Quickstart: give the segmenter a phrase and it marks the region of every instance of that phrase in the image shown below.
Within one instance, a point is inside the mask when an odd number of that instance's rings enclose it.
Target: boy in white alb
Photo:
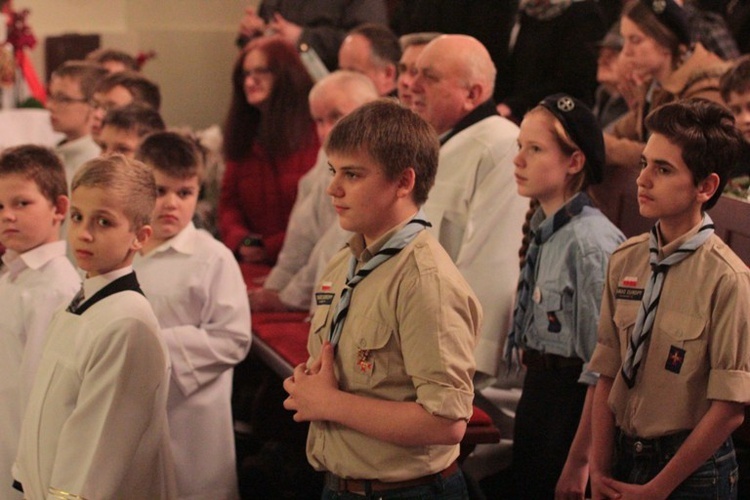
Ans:
[[[23,413],[37,368],[46,336],[47,329],[54,311],[70,301],[80,287],[80,279],[73,266],[65,256],[65,242],[59,240],[60,226],[68,208],[67,186],[64,168],[56,155],[49,149],[30,145],[7,149],[0,157],[0,243],[6,247],[0,270],[0,498],[9,500],[22,498],[21,493],[12,488],[11,468],[16,455]]]
[[[176,496],[166,414],[169,371],[168,352],[158,332],[158,323],[148,302],[141,291],[131,265],[133,256],[151,235],[149,220],[154,204],[156,190],[153,177],[144,165],[115,156],[110,158],[92,160],[83,165],[73,180],[68,238],[79,266],[87,274],[82,288],[67,308],[58,310],[53,318],[23,421],[14,475],[28,500],[51,498],[84,499],[171,499]]]
[[[157,202],[152,218],[153,236],[136,257],[134,263],[145,292],[152,304],[161,327],[162,336],[170,351],[172,368],[168,407],[171,441],[174,456],[179,498],[194,500],[228,500],[238,498],[231,397],[234,366],[245,358],[251,342],[249,306],[242,274],[231,251],[205,231],[196,229],[192,222],[201,183],[201,156],[195,143],[174,132],[158,132],[145,138],[136,156],[152,169],[157,185]]]

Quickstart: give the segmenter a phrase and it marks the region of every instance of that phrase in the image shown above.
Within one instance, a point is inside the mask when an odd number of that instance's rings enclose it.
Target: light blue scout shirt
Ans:
[[[541,247],[535,271],[535,284],[532,292],[532,306],[525,319],[523,332],[519,340],[520,347],[567,357],[579,357],[585,362],[579,382],[591,385],[596,383],[598,375],[588,371],[587,367],[597,342],[597,330],[603,287],[610,255],[626,238],[597,208],[586,206],[579,215],[573,217],[567,224],[556,231]],[[531,219],[531,228],[536,230],[546,217],[540,208]]]

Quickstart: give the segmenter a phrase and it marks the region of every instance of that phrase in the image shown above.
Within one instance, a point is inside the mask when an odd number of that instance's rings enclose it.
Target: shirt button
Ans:
[[[367,344],[365,339],[363,338],[362,337],[359,341],[359,346],[361,347],[365,347],[366,345]]]

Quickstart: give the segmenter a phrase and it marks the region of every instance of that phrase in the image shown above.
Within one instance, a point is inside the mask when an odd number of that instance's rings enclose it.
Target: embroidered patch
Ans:
[[[315,295],[316,305],[330,305],[332,302],[335,295],[334,293],[320,292],[316,292]]]
[[[675,346],[671,346],[667,360],[665,365],[665,369],[674,373],[679,374],[685,359],[686,351],[682,349]]]
[[[548,331],[554,333],[559,333],[561,330],[561,324],[554,311],[549,311],[551,312],[547,312],[548,326]]]
[[[616,299],[637,301],[641,301],[644,293],[644,289],[624,287],[619,285],[616,290],[615,295]]]
[[[369,359],[370,351],[365,349],[360,349],[358,352],[358,359],[356,364],[360,372],[367,375],[371,375],[373,368],[373,362]]]

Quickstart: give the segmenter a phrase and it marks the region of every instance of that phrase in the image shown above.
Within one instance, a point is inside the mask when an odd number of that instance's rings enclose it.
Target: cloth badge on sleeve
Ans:
[[[686,351],[682,349],[675,346],[671,346],[667,360],[665,365],[665,369],[674,373],[679,374],[685,359]]]
[[[622,300],[641,301],[644,293],[644,288],[637,288],[638,284],[638,277],[627,276],[621,280],[621,281],[615,292],[615,298]]]
[[[320,287],[320,291],[316,292],[315,295],[316,305],[330,305],[332,302],[335,294],[332,290],[332,282],[323,282]]]

